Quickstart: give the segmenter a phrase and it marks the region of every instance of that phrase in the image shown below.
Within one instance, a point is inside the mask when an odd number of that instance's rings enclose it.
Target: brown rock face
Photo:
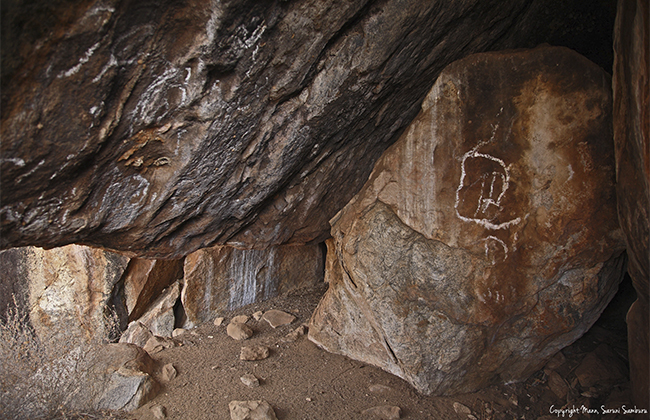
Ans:
[[[377,365],[408,380],[422,393],[446,394],[473,391],[496,379],[510,382],[526,378],[556,352],[579,337],[596,320],[617,289],[624,271],[623,240],[616,218],[614,182],[614,153],[611,132],[611,89],[608,74],[578,54],[565,48],[542,47],[531,50],[480,54],[455,62],[444,70],[422,105],[422,111],[398,142],[383,154],[361,192],[332,220],[332,239],[327,253],[326,278],[331,286],[312,318],[309,339],[329,350]]]
[[[417,0],[355,1],[316,0],[295,2],[234,0],[227,1],[189,0],[50,2],[3,2],[2,46],[2,79],[0,248],[31,245],[54,247],[74,242],[114,249],[149,258],[178,258],[206,246],[229,244],[242,248],[261,248],[273,244],[318,242],[328,237],[328,220],[363,186],[374,162],[418,112],[421,101],[443,66],[472,52],[535,45],[544,40],[562,44],[586,37],[590,43],[611,27],[607,2],[533,0],[429,2]],[[603,42],[595,50],[608,51],[612,42]]]
[[[650,315],[649,311],[650,285],[650,124],[650,7],[647,1],[626,1],[619,1],[614,44],[615,57],[613,76],[614,98],[614,137],[616,145],[618,214],[621,226],[626,236],[629,259],[628,271],[632,279],[638,298],[628,312],[628,334],[630,357],[630,373],[635,403],[644,408],[650,407],[650,359]]]
[[[186,257],[184,266],[185,276],[181,299],[187,317],[186,326],[193,326],[210,320],[221,311],[230,310],[255,302],[268,299],[296,288],[315,284],[323,280],[323,255],[320,245],[307,245],[303,246],[275,246],[265,250],[240,250],[229,247],[216,247],[200,250]]]

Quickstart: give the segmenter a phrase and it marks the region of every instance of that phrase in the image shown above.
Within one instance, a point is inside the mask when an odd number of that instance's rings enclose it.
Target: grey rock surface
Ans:
[[[92,384],[86,386],[84,392],[89,392],[89,399],[94,402],[94,407],[97,409],[133,411],[155,397],[160,387],[153,377],[155,369],[155,363],[144,350],[132,344],[107,344],[100,349],[95,357],[95,361],[90,368]]]

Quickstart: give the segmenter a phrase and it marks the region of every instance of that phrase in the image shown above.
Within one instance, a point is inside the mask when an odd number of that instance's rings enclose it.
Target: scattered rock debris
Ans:
[[[151,402],[166,407],[166,418],[173,420],[204,420],[232,418],[229,405],[231,401],[269,401],[280,420],[346,420],[391,418],[386,414],[362,413],[372,407],[400,407],[400,418],[419,420],[439,419],[471,420],[550,419],[558,416],[549,412],[551,406],[556,408],[576,406],[618,408],[631,405],[629,379],[616,374],[605,383],[584,387],[578,377],[578,366],[597,358],[599,366],[616,365],[625,351],[626,335],[618,336],[624,329],[625,310],[621,316],[621,325],[615,323],[607,330],[594,328],[582,338],[553,357],[544,368],[522,383],[494,385],[476,393],[447,397],[426,396],[419,394],[404,381],[375,367],[321,350],[310,341],[299,336],[308,332],[303,323],[308,321],[317,302],[327,286],[323,285],[320,289],[307,289],[218,315],[230,320],[241,314],[249,317],[246,325],[256,332],[248,341],[244,353],[261,354],[264,359],[241,360],[242,343],[230,338],[224,328],[216,326],[211,322],[199,325],[184,335],[196,339],[196,345],[165,348],[152,355],[160,366],[170,363],[181,373],[182,379],[163,383],[163,389]],[[280,326],[274,328],[260,316],[271,310],[288,311],[294,309],[298,327]],[[131,420],[156,420],[148,405],[129,415]],[[606,420],[628,420],[629,416],[608,415]],[[604,342],[610,348],[595,349]],[[566,395],[561,399],[557,394],[563,395],[562,387],[566,387]],[[298,332],[296,341],[286,340]],[[263,350],[252,351],[255,346]]]

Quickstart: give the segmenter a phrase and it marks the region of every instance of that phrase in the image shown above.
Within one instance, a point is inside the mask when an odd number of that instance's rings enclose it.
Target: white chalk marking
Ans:
[[[117,59],[116,59],[114,55],[111,54],[111,56],[108,62],[102,69],[98,75],[94,78],[93,77],[92,83],[96,83],[99,82],[110,68],[118,65]]]
[[[0,161],[13,163],[15,165],[20,167],[24,167],[25,165],[25,163],[23,159],[19,158],[2,158]]]
[[[69,77],[77,73],[83,65],[88,62],[94,53],[97,48],[99,47],[101,42],[98,42],[89,48],[86,52],[80,59],[78,63],[67,71],[62,72],[57,76],[58,78]]]
[[[489,240],[492,240],[499,244],[500,244],[503,249],[505,254],[504,261],[508,258],[508,255],[509,249],[505,242],[498,238],[494,236],[491,235],[481,240],[485,243],[484,244],[485,254],[486,258],[489,258],[489,249],[490,249],[488,244]],[[496,261],[494,257],[492,259],[492,264],[495,264]]]
[[[485,211],[489,205],[494,205],[499,208],[502,200],[509,187],[510,177],[508,169],[503,160],[487,154],[478,152],[478,149],[486,143],[482,142],[475,147],[463,155],[461,163],[461,176],[458,187],[456,191],[455,208],[457,217],[466,222],[470,222],[478,224],[488,229],[495,230],[505,229],[521,222],[521,218],[517,218],[503,223],[497,224],[491,223],[487,218],[471,218],[460,215],[458,208],[460,203],[460,192],[465,185],[466,172],[465,165],[468,158],[483,158],[491,160],[497,163],[502,167],[505,174],[498,174],[502,179],[503,184],[501,192],[496,200],[490,198],[483,198],[482,193],[484,185],[483,181],[481,192],[481,196],[478,205]],[[493,173],[493,183],[496,175]]]

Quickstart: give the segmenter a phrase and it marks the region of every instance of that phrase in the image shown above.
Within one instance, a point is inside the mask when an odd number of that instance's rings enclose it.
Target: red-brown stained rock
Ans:
[[[446,67],[422,105],[422,111],[398,141],[380,158],[362,191],[332,220],[333,250],[327,253],[330,288],[313,317],[309,337],[326,349],[375,364],[406,379],[423,393],[446,394],[473,391],[498,377],[504,381],[522,380],[589,328],[617,290],[626,260],[621,256],[624,246],[616,216],[614,184],[614,153],[611,130],[611,88],[608,74],[578,54],[565,48],[541,47],[536,49],[474,55]]]

